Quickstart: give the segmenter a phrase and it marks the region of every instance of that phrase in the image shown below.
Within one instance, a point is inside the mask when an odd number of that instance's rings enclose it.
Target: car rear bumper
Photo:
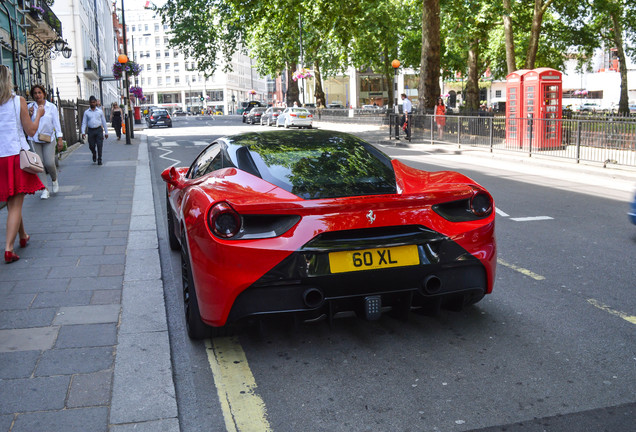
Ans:
[[[334,245],[330,240],[310,241],[303,249],[292,254],[237,296],[231,309],[227,321],[231,323],[250,317],[272,314],[297,313],[307,318],[314,318],[324,315],[330,316],[341,311],[361,312],[366,297],[380,297],[382,306],[399,307],[424,306],[434,302],[458,304],[471,304],[493,290],[488,285],[488,271],[484,264],[456,243],[447,238],[432,232],[425,232],[411,237],[418,244],[419,264],[410,266],[339,273],[330,273],[329,253]],[[356,247],[354,240],[348,242],[347,247]],[[358,247],[368,247],[368,243],[361,242]]]

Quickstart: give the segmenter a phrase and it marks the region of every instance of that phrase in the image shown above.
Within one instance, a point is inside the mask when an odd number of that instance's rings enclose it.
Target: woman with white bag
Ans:
[[[59,189],[59,184],[57,176],[57,171],[55,163],[55,145],[54,140],[57,139],[57,147],[61,150],[63,146],[62,133],[57,106],[46,100],[46,91],[44,87],[40,85],[33,85],[29,93],[35,102],[30,103],[29,110],[33,120],[35,120],[35,108],[40,107],[44,107],[45,113],[40,120],[39,126],[37,131],[33,136],[29,136],[29,140],[33,143],[34,150],[41,158],[46,171],[38,174],[39,178],[46,187],[48,183],[46,173],[47,171],[52,181],[52,192],[57,193]],[[50,195],[48,188],[45,188],[41,195],[41,199],[48,199]]]
[[[44,108],[38,108],[35,114],[35,123],[31,120],[25,99],[14,94],[12,88],[11,74],[7,66],[0,64],[0,201],[6,201],[8,211],[6,228],[5,263],[11,263],[19,260],[19,256],[14,253],[14,245],[16,237],[19,233],[20,247],[27,247],[30,237],[25,230],[22,218],[22,210],[25,194],[32,194],[44,187],[37,176],[21,169],[20,158],[21,150],[29,149],[24,133],[33,134],[37,131],[40,119],[44,112]]]

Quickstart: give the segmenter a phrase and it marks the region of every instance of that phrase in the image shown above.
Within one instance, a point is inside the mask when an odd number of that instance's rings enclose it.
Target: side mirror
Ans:
[[[162,179],[167,183],[171,185],[176,188],[182,188],[184,183],[182,175],[177,171],[175,167],[171,167],[163,171],[161,175]]]

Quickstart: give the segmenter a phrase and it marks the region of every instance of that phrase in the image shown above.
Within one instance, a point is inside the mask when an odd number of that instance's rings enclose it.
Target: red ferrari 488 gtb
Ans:
[[[447,171],[425,172],[391,159],[368,143],[346,133],[321,130],[293,131],[286,130],[243,134],[221,138],[209,145],[189,167],[167,169],[161,174],[167,185],[167,216],[170,248],[181,251],[184,307],[189,337],[197,339],[226,333],[228,326],[243,319],[269,314],[296,313],[303,319],[330,317],[341,311],[353,311],[368,319],[377,319],[384,310],[403,316],[413,307],[443,306],[456,309],[476,303],[493,290],[496,261],[494,198],[482,187],[462,174]]]

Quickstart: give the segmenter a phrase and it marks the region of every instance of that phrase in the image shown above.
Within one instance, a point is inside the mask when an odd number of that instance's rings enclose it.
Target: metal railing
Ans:
[[[530,155],[542,155],[560,158],[572,159],[578,162],[583,161],[636,167],[636,119],[628,117],[617,117],[606,119],[544,119],[449,115],[439,119],[432,115],[413,115],[411,122],[411,142],[445,143],[486,148],[492,152],[497,151],[522,152]],[[389,138],[395,137],[401,116],[396,114],[389,114]],[[404,138],[404,132],[400,130],[398,134]]]

